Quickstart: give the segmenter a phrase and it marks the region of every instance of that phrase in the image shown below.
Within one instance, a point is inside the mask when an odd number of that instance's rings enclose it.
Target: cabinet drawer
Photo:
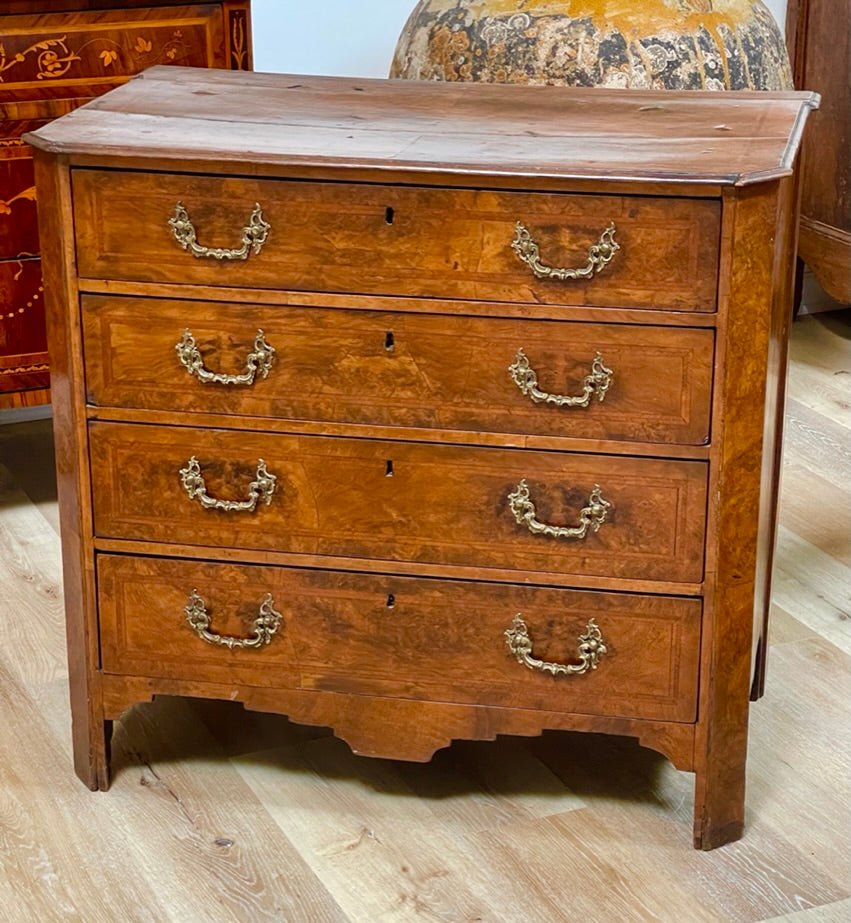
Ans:
[[[82,170],[73,174],[79,274],[87,278],[202,284],[311,291],[442,297],[510,302],[662,308],[692,311],[714,311],[721,204],[713,200],[500,192],[135,173]],[[613,222],[619,250],[601,271],[586,279],[539,279],[511,246],[521,221],[540,247],[540,261],[556,268],[582,267],[608,225]],[[184,250],[169,225],[181,202],[195,230]],[[229,249],[247,258],[214,258],[193,254],[193,247]],[[254,209],[259,205],[268,230],[259,252],[263,226]],[[258,237],[246,235],[253,213]]]
[[[499,319],[314,308],[271,307],[88,296],[82,300],[89,402],[103,406],[261,416],[283,419],[424,427],[446,430],[552,435],[700,445],[708,441],[714,335],[712,330]],[[266,345],[275,350],[266,377],[260,359],[250,368],[259,329]],[[208,380],[211,373],[249,381],[244,385]],[[200,357],[203,366],[192,374],[178,356],[190,364]],[[536,375],[537,389],[528,387]]]
[[[200,67],[209,66],[211,50],[222,60],[224,51],[223,15],[220,3],[176,5],[170,7],[10,16],[3,16],[1,24],[4,55],[2,90],[4,94],[25,92],[30,95],[56,94],[56,87],[66,86],[78,93],[82,82],[91,85],[117,84],[128,77],[156,64],[174,64]]]
[[[498,449],[106,423],[93,423],[90,428],[96,531],[105,537],[516,570],[692,582],[702,579],[707,467],[705,463],[507,449]],[[584,537],[557,537],[532,531],[535,521],[560,528],[584,528]],[[220,501],[253,505],[253,511],[204,507]],[[276,479],[273,493],[268,493],[260,460]],[[594,502],[594,485],[600,486],[600,498]]]
[[[106,555],[97,558],[103,668],[108,673],[490,705],[691,722],[695,716],[701,605],[699,600],[475,583]],[[522,642],[522,626],[515,626],[515,615],[520,614],[532,644],[531,658],[555,664],[572,664],[584,672],[550,674],[524,665],[509,648],[505,630],[519,629],[514,646]],[[580,635],[596,638],[591,619],[599,630],[597,654],[577,655]],[[264,624],[275,631],[270,637],[256,630],[261,607],[268,598]],[[199,631],[236,640],[232,648],[200,636]],[[191,607],[196,628],[189,623],[187,607]],[[242,647],[239,642],[254,640],[257,647]]]

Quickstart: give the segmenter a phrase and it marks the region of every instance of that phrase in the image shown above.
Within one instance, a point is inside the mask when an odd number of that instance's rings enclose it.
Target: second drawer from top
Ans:
[[[88,399],[94,405],[149,410],[202,412],[336,423],[421,427],[447,430],[639,441],[664,444],[702,445],[708,442],[714,337],[712,329],[541,321],[321,308],[226,304],[107,296],[83,296],[83,311]]]

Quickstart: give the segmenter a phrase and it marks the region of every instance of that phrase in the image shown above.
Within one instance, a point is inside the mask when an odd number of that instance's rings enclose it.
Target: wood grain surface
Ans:
[[[788,421],[767,692],[751,713],[748,834],[742,841],[705,854],[682,848],[691,827],[692,778],[630,740],[590,734],[548,733],[542,739],[455,743],[425,765],[360,758],[322,729],[301,726],[224,701],[160,698],[129,711],[118,724],[113,746],[115,779],[107,797],[86,793],[67,768],[70,745],[57,512],[49,422],[0,427],[0,788],[2,859],[0,915],[11,923],[68,919],[228,923],[245,920],[402,922],[424,918],[524,923],[533,919],[619,921],[844,923],[851,911],[851,794],[849,790],[851,659],[837,644],[847,645],[851,551],[846,524],[851,506],[847,379],[851,369],[851,329],[846,314],[802,318],[793,326]]]
[[[458,298],[477,300],[709,311],[715,308],[720,212],[718,201],[685,199],[673,201],[639,196],[576,196],[391,186],[310,183],[231,177],[82,170],[75,172],[74,194],[80,276],[100,279],[211,284],[292,290]],[[589,247],[597,243],[606,227],[614,222],[619,247],[610,264],[588,280],[538,280],[511,248],[517,222],[521,220],[539,245],[544,264],[577,269],[587,265]],[[167,223],[182,202],[196,227],[198,245],[237,249],[256,203],[271,227],[264,248],[244,261],[197,258],[179,245]]]
[[[0,408],[33,406],[50,403],[44,308],[40,303],[41,269],[28,262],[22,275],[17,260],[34,260],[40,253],[31,149],[20,137],[67,113],[153,64],[250,67],[250,25],[246,0],[179,2],[173,0],[131,1],[116,3],[88,0],[60,0],[48,3],[37,0],[8,0],[0,11],[0,256]]]
[[[602,180],[660,180],[693,185],[746,184],[789,174],[807,109],[817,104],[817,95],[806,93],[719,93],[694,91],[674,99],[666,92],[417,82],[288,75],[236,74],[228,72],[169,71],[153,69],[106,99],[94,102],[65,122],[40,130],[30,141],[46,149],[104,158],[132,147],[137,157],[173,161],[209,161],[231,170],[239,162],[342,167],[353,176],[360,168],[397,171],[485,174],[493,178],[540,176]],[[223,134],[221,124],[230,123],[234,129]]]
[[[754,659],[754,601],[767,587],[778,471],[776,446],[784,324],[776,321],[787,304],[795,204],[788,172],[811,97],[763,94],[751,154],[759,158],[783,136],[781,163],[719,182],[695,163],[679,189],[671,173],[652,171],[706,114],[703,95],[676,97],[680,120],[690,111],[692,125],[668,136],[657,129],[641,172],[627,156],[605,175],[576,169],[570,146],[547,192],[547,141],[563,141],[557,124],[531,157],[529,140],[491,147],[490,122],[465,123],[477,142],[465,146],[463,132],[446,132],[440,160],[424,140],[415,165],[407,154],[425,102],[433,114],[450,98],[380,82],[349,90],[345,81],[318,82],[327,95],[295,94],[285,78],[234,83],[213,73],[190,81],[198,106],[185,99],[160,125],[173,143],[170,156],[149,146],[162,103],[157,75],[137,83],[120,118],[106,105],[93,108],[122,149],[106,146],[91,162],[91,134],[75,134],[87,115],[66,118],[65,147],[33,136],[61,189],[73,186],[76,260],[60,252],[66,278],[109,297],[113,278],[136,298],[162,297],[173,289],[272,291],[285,306],[290,292],[318,290],[316,309],[337,310],[323,296],[395,296],[395,311],[418,299],[417,323],[426,323],[429,300],[453,301],[467,317],[477,304],[521,304],[536,313],[563,305],[563,319],[620,322],[631,308],[676,344],[687,327],[673,322],[678,312],[714,336],[710,442],[704,446],[660,445],[659,453],[631,454],[629,444],[613,438],[533,449],[495,432],[442,445],[438,430],[412,426],[383,438],[366,423],[327,423],[304,407],[311,428],[286,433],[286,425],[211,428],[212,414],[119,406],[103,421],[74,377],[75,452],[88,451],[91,494],[60,492],[76,530],[91,508],[93,531],[74,532],[89,554],[82,571],[68,568],[68,593],[84,597],[91,658],[106,657],[106,639],[87,572],[98,553],[139,556],[143,583],[105,571],[101,602],[114,607],[112,669],[134,648],[149,661],[143,673],[90,669],[89,735],[78,740],[77,769],[87,783],[107,787],[109,725],[135,703],[165,694],[225,697],[311,725],[327,726],[361,754],[425,759],[455,738],[480,739],[559,728],[631,734],[695,774],[694,845],[706,850],[730,843],[743,835],[748,694],[766,659]],[[516,679],[517,705],[501,696],[498,670],[455,621],[429,646],[451,665],[443,679],[431,659],[415,654],[424,689],[405,671],[406,651],[417,652],[462,580],[477,581],[471,610],[490,637],[502,622],[497,601],[516,583],[608,592],[692,596],[689,637],[660,636],[632,611],[627,633],[614,641],[634,677],[646,676],[664,703],[664,719],[561,707]],[[219,588],[234,634],[257,605],[235,591],[249,581],[277,585],[266,565],[305,568],[318,580],[305,609],[325,613],[295,648],[303,669],[282,663],[283,687],[235,662],[242,681],[229,681],[204,659],[187,673],[148,669],[160,649],[145,642],[151,595],[179,607],[174,591],[147,592],[159,559]],[[508,241],[518,209],[548,253],[582,239],[614,209],[625,236],[609,267],[581,289],[521,280]],[[388,588],[384,608],[429,612],[413,620],[406,645],[393,644],[383,674],[368,653],[384,649],[367,617],[374,597],[347,598],[357,574],[370,584],[410,577],[418,590],[401,605]],[[647,112],[669,112],[614,93],[593,98],[625,116],[608,154],[645,138]],[[509,133],[530,116],[509,88],[483,87],[478,97],[482,116],[512,110]],[[260,101],[232,123],[212,101],[221,85],[258,89]],[[65,335],[53,348],[71,350],[77,375],[83,361],[78,300],[72,295],[53,306],[67,313]],[[196,248],[187,253],[169,237],[167,216],[183,202],[194,213]],[[587,94],[562,92],[573,108],[572,137],[596,135],[601,112],[581,110]],[[261,252],[249,253],[248,213],[263,201],[271,232]],[[197,129],[190,161],[163,169],[191,122]],[[251,158],[223,160],[233,143],[223,125],[240,122]],[[567,624],[544,618],[544,650],[564,649]],[[575,529],[598,494],[609,515],[599,529]],[[730,110],[728,123],[713,130],[737,132],[750,97],[740,96]],[[338,645],[345,676],[311,666],[329,661]],[[230,581],[211,577],[205,559],[233,568]],[[369,160],[356,146],[366,136],[381,149]],[[472,157],[491,151],[485,184]],[[136,138],[122,136],[122,117],[139,120]],[[308,96],[310,133],[282,130],[285,119],[304,128]],[[67,225],[69,215],[44,202],[44,212]],[[529,490],[528,518],[511,507]],[[383,350],[395,352],[395,333],[384,329]],[[276,491],[257,504],[257,491],[274,480]],[[185,89],[179,73],[170,84],[176,100]],[[700,599],[699,668],[689,657],[697,642]],[[247,259],[208,247],[240,247]],[[253,296],[234,299],[249,315]],[[276,93],[282,107],[273,114],[266,106]],[[305,573],[290,587],[302,598]],[[465,676],[478,658],[482,676]],[[528,103],[551,100],[547,89]],[[673,393],[683,398],[682,372]]]
[[[631,717],[689,721],[695,717],[700,609],[699,600],[541,589],[528,587],[222,564],[199,565],[193,561],[106,555],[97,559],[104,671],[111,673],[274,688],[282,688]],[[580,675],[556,677],[525,668],[507,649],[504,633],[521,612],[534,642],[534,657],[555,663],[578,663],[578,640],[592,618],[598,622],[607,650],[596,669]],[[270,593],[283,620],[277,634],[261,649],[230,649],[202,641],[187,623],[185,608],[190,594],[196,586],[210,613],[212,633],[238,639],[250,637],[262,600]],[[394,756],[406,757],[404,741]]]
[[[714,336],[712,331],[632,325],[625,326],[487,319],[458,315],[411,315],[403,311],[378,312],[85,296],[82,301],[89,403],[102,407],[266,417],[276,421],[303,420],[485,432],[699,445],[708,442]],[[603,402],[594,393],[587,408],[535,404],[514,383],[508,370],[521,347],[537,373],[540,390],[579,397],[597,351],[613,374]],[[202,383],[181,365],[174,347],[189,328],[208,371],[230,375],[243,373],[259,328],[277,353],[267,379],[258,374],[250,387]]]
[[[822,96],[821,110],[814,117],[802,148],[800,257],[814,272],[823,288],[836,300],[845,304],[851,303],[851,160],[848,153],[851,140],[851,32],[846,26],[851,18],[851,1],[842,0],[820,3],[809,0],[792,0],[787,7],[786,35],[792,57],[795,85],[818,91]]]
[[[597,575],[694,582],[702,578],[707,469],[699,462],[446,446],[105,423],[90,424],[95,535],[106,537],[369,558],[418,561],[483,568],[500,568]],[[612,505],[607,521],[584,539],[559,539],[533,534],[511,514],[508,497],[526,477],[540,521],[574,527],[596,483]],[[179,473],[196,456],[210,496],[222,500],[244,500],[261,458],[278,481],[269,505],[261,503],[253,513],[206,509],[187,495]]]

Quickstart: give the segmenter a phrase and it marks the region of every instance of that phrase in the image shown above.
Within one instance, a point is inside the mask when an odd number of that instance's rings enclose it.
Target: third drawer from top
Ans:
[[[313,436],[114,423],[91,423],[90,430],[95,528],[99,537],[500,569],[694,583],[702,580],[708,468],[705,462]]]

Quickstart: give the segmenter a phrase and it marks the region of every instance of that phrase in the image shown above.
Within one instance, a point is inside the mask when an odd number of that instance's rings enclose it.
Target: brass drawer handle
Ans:
[[[209,631],[211,620],[204,601],[195,589],[190,596],[185,609],[188,623],[201,639],[211,644],[224,646],[231,650],[249,648],[260,648],[269,644],[280,627],[282,616],[274,609],[273,595],[267,594],[260,606],[259,613],[253,624],[253,633],[247,638],[238,638],[219,635]]]
[[[536,517],[536,508],[531,498],[527,482],[524,478],[508,497],[509,507],[519,525],[525,525],[532,534],[538,534],[560,539],[585,539],[590,528],[593,532],[597,532],[606,520],[612,504],[603,498],[599,485],[595,485],[590,495],[588,503],[580,512],[580,524],[575,527],[553,526],[539,521]]]
[[[267,239],[271,226],[263,218],[261,206],[256,203],[249,219],[248,225],[242,229],[241,247],[235,249],[206,247],[198,244],[196,230],[183,203],[179,202],[175,205],[174,215],[167,220],[176,240],[184,250],[189,250],[195,258],[207,257],[221,261],[230,260],[246,260],[252,250],[256,254],[260,253]]]
[[[259,458],[256,473],[256,480],[250,483],[248,490],[248,499],[243,501],[223,500],[214,499],[208,495],[206,485],[197,459],[194,455],[184,468],[180,469],[180,476],[183,486],[191,500],[198,500],[205,509],[217,509],[227,511],[236,511],[253,512],[261,501],[268,506],[276,488],[276,476],[268,472],[264,460]]]
[[[585,633],[579,636],[578,641],[577,656],[580,662],[563,664],[543,661],[532,656],[533,643],[528,632],[528,628],[520,613],[515,615],[511,628],[504,632],[508,649],[514,655],[518,662],[530,669],[552,674],[553,676],[581,674],[597,668],[599,658],[608,652],[601,633],[594,619],[588,621]]]
[[[515,361],[508,369],[512,379],[523,394],[529,397],[533,403],[546,403],[561,407],[578,407],[587,408],[590,404],[592,395],[596,395],[598,401],[603,402],[612,382],[613,372],[604,365],[601,353],[597,352],[591,366],[591,371],[583,380],[581,395],[572,396],[553,394],[539,390],[537,376],[522,348],[517,351]]]
[[[262,328],[257,331],[253,351],[247,355],[245,372],[238,374],[229,374],[215,373],[206,369],[203,358],[191,331],[186,328],[181,339],[175,346],[180,361],[190,375],[196,376],[201,382],[228,385],[253,385],[258,371],[264,380],[268,375],[273,364],[276,351],[266,340]]]
[[[598,242],[589,247],[586,266],[579,268],[555,268],[545,265],[540,258],[540,249],[525,226],[518,221],[515,228],[515,237],[511,245],[519,258],[531,268],[535,276],[540,279],[551,279],[559,281],[590,278],[604,269],[621,248],[614,238],[616,230],[613,222],[603,231]]]

